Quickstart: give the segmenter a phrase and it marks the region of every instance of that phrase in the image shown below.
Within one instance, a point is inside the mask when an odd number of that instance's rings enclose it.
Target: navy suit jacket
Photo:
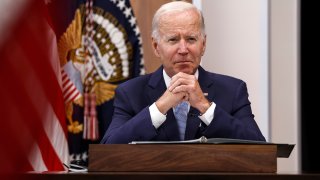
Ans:
[[[132,141],[178,141],[179,137],[178,126],[171,108],[167,113],[166,121],[157,129],[153,126],[150,115],[149,108],[167,89],[163,78],[163,66],[153,73],[138,77],[127,81],[119,85],[115,92],[114,107],[115,108],[112,121],[101,142],[102,143],[128,143]],[[198,118],[199,111],[191,106],[188,116],[185,136],[185,140],[195,139],[204,136],[208,138],[231,138],[266,141],[255,121],[252,112],[246,85],[244,81],[229,76],[208,72],[199,66],[199,75],[198,80],[203,92],[208,94],[207,98],[210,102],[214,102],[216,106],[214,113],[214,117],[212,121],[208,126]]]

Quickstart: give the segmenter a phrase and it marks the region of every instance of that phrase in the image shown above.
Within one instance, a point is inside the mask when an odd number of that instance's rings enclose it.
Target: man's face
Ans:
[[[194,74],[200,63],[202,55],[203,55],[205,50],[206,40],[201,34],[201,29],[199,19],[199,15],[192,10],[181,12],[174,12],[168,13],[161,17],[159,24],[159,33],[160,37],[159,41],[153,40],[153,45],[155,53],[161,60],[165,70],[167,74],[171,77],[179,72],[183,72],[189,74]]]

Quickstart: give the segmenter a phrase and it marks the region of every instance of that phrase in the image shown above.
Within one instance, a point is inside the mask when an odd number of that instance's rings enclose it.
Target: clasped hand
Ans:
[[[190,75],[182,72],[180,72],[175,75],[172,78],[171,82],[169,86],[163,95],[157,100],[156,105],[161,113],[166,114],[168,110],[174,107],[178,104],[183,101],[188,101],[192,107],[197,108],[202,115],[210,106],[209,102],[205,97],[198,82],[198,81],[194,75]]]

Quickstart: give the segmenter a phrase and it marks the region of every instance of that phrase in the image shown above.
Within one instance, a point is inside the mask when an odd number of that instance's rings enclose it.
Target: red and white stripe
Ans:
[[[67,73],[62,68],[61,72],[62,76],[62,82],[63,94],[65,103],[71,102],[72,101],[80,97],[81,95],[80,91],[78,90],[74,84],[70,79]]]
[[[31,0],[27,1],[12,1],[16,6],[18,2],[24,2],[24,7],[18,12],[19,16],[4,30],[8,36],[2,43],[0,50],[0,57],[1,61],[0,70],[0,81],[2,85],[0,92],[0,112],[1,116],[0,120],[2,129],[0,133],[2,139],[0,153],[0,171],[6,168],[5,172],[24,171],[65,171],[64,163],[69,164],[69,156],[66,132],[66,124],[60,70],[55,34],[49,25],[44,13],[46,8],[42,1],[36,0]]]

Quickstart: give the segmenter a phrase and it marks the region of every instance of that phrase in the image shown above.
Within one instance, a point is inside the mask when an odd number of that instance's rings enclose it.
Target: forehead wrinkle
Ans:
[[[191,10],[188,11],[184,12],[179,11],[169,12],[165,13],[160,19],[159,24],[159,31],[162,35],[164,33],[163,32],[171,34],[176,34],[179,32],[183,32],[187,30],[188,34],[191,35],[198,35],[201,30],[200,26],[200,22],[198,20],[199,18],[197,13]],[[182,19],[177,16],[182,16],[184,20],[180,20]],[[197,16],[192,16],[192,14],[194,14]],[[174,17],[178,17],[178,22],[177,19],[177,18]],[[187,27],[188,29],[185,28]]]

